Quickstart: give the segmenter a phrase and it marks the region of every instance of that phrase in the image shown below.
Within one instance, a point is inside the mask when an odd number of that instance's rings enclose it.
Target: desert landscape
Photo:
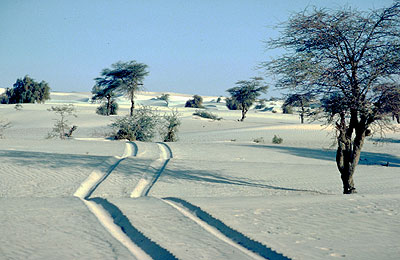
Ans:
[[[112,140],[106,137],[110,124],[120,115],[129,114],[130,101],[122,96],[117,99],[120,109],[117,116],[102,116],[95,113],[97,105],[90,102],[91,93],[77,92],[51,92],[51,99],[44,104],[22,104],[22,108],[16,110],[14,105],[0,104],[0,118],[11,123],[0,140],[0,212],[0,259],[339,259],[398,259],[400,252],[399,242],[400,222],[400,141],[398,133],[387,132],[382,142],[376,143],[380,136],[372,136],[366,140],[355,176],[358,194],[342,195],[342,183],[335,162],[334,131],[320,122],[301,124],[298,114],[281,114],[282,101],[267,102],[265,109],[250,109],[244,122],[239,122],[240,111],[228,110],[223,100],[217,103],[217,97],[204,97],[204,109],[220,116],[223,120],[210,120],[193,115],[196,109],[183,106],[192,95],[170,93],[170,104],[156,98],[163,93],[139,92],[136,98],[136,106],[148,106],[165,114],[176,108],[182,123],[179,129],[177,142],[147,142]],[[47,109],[60,104],[74,104],[77,116],[68,119],[78,128],[67,140],[45,138],[53,126],[56,115]],[[282,144],[274,144],[271,140],[276,135],[282,138]]]

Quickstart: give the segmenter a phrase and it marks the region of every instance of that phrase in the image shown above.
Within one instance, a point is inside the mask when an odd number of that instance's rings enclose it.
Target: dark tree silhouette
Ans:
[[[102,80],[106,81],[108,86],[112,89],[116,91],[124,94],[129,97],[131,104],[130,110],[130,114],[132,117],[135,106],[134,98],[137,92],[143,84],[144,77],[150,73],[147,70],[148,65],[141,63],[137,63],[136,61],[122,62],[121,61],[111,65],[111,69],[107,68],[101,72]]]
[[[391,6],[383,9],[361,12],[351,8],[346,8],[338,10],[316,9],[303,11],[292,16],[284,26],[281,37],[267,41],[270,48],[284,48],[288,52],[277,59],[264,63],[270,71],[279,77],[277,87],[286,88],[303,93],[317,96],[323,100],[323,106],[327,121],[335,126],[337,133],[337,149],[336,162],[342,178],[344,194],[355,193],[353,175],[360,158],[361,150],[366,136],[370,135],[376,124],[387,125],[382,123],[394,113],[399,113],[400,102],[386,103],[399,97],[399,85],[395,83],[400,73],[400,1],[395,1]]]
[[[236,107],[241,109],[242,113],[242,118],[241,116],[240,122],[244,120],[248,111],[255,101],[257,97],[261,95],[261,93],[266,93],[268,86],[264,85],[263,78],[257,77],[250,80],[244,80],[236,82],[237,87],[234,87],[227,90],[231,95],[231,99],[228,99],[229,104],[235,104]]]
[[[303,125],[304,121],[304,117],[305,117],[307,112],[309,112],[309,108],[310,102],[313,98],[313,96],[309,94],[290,94],[286,99],[283,105],[282,106],[285,110],[288,106],[293,107],[293,106],[298,107],[300,108],[300,112],[299,110],[301,122]]]
[[[45,81],[37,82],[33,79],[26,75],[23,79],[17,79],[16,83],[13,86],[13,88],[7,88],[4,94],[0,96],[1,103],[8,104],[31,103],[43,103],[50,98],[50,89],[49,85]]]

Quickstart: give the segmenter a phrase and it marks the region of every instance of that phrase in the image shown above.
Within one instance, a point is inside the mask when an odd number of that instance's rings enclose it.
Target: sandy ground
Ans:
[[[137,104],[151,106],[161,113],[168,112],[171,107],[179,110],[182,123],[179,134],[179,141],[174,143],[110,141],[104,137],[116,116],[106,117],[95,114],[96,104],[90,104],[88,93],[55,93],[47,104],[25,104],[19,112],[11,105],[0,105],[0,118],[8,120],[11,124],[0,141],[0,259],[256,259],[398,259],[400,252],[400,170],[400,138],[398,134],[388,132],[383,143],[375,144],[376,138],[367,139],[355,177],[358,194],[342,195],[341,180],[334,161],[335,153],[332,143],[332,130],[317,123],[301,125],[297,115],[284,115],[279,112],[280,102],[269,103],[264,111],[251,110],[245,122],[237,122],[241,112],[227,110],[223,103],[216,103],[217,97],[204,97],[206,108],[224,119],[220,121],[212,121],[191,115],[197,109],[183,108],[183,103],[192,96],[171,93],[170,107],[155,98],[162,93],[142,92],[137,97]],[[79,126],[70,140],[44,139],[54,124],[55,114],[46,110],[52,106],[71,102],[77,109],[77,117],[70,118],[71,124]],[[129,102],[120,96],[120,115],[128,114]],[[278,145],[271,143],[274,134],[283,137],[283,143]],[[255,139],[264,140],[256,144]]]

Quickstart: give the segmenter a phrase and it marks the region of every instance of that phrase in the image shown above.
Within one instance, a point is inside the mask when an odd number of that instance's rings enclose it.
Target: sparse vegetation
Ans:
[[[250,80],[239,81],[236,83],[237,87],[234,87],[227,90],[231,95],[230,105],[233,105],[237,107],[237,104],[240,104],[242,115],[240,121],[244,120],[248,111],[255,101],[257,97],[261,95],[261,93],[266,93],[268,87],[263,82],[263,78],[257,77]],[[227,101],[227,105],[229,109],[229,107]]]
[[[106,103],[102,103],[98,108],[97,106],[96,112],[97,114],[102,115],[107,115],[105,116],[113,115],[117,115],[117,111],[119,107],[117,102],[113,101],[112,100],[110,104]]]
[[[43,103],[50,98],[50,88],[45,81],[37,82],[33,79],[26,75],[23,79],[17,79],[16,83],[13,86],[13,88],[7,88],[5,92],[0,97],[0,103],[5,104],[33,103]]]
[[[157,98],[160,100],[162,100],[166,102],[167,106],[169,105],[170,96],[171,95],[167,93],[163,93],[160,97]]]
[[[300,109],[299,112],[300,117],[302,125],[304,123],[304,119],[307,114],[310,113],[310,102],[312,101],[313,97],[314,96],[309,93],[305,94],[292,94],[287,97],[283,105],[282,106],[282,110],[288,111],[288,109],[293,109],[293,107],[297,107]]]
[[[18,111],[22,110],[23,106],[19,103],[17,103],[14,107],[15,110]]]
[[[203,99],[202,97],[198,95],[194,95],[193,98],[194,99],[190,99],[186,102],[185,107],[198,108],[203,108]]]
[[[93,93],[92,99],[91,97],[92,102],[101,101],[105,100],[106,102],[101,104],[97,109],[96,112],[97,114],[109,116],[110,115],[117,115],[118,105],[115,100],[115,82],[104,77],[100,77],[95,79],[96,83],[94,87],[92,89],[92,95]]]
[[[236,99],[232,98],[226,98],[226,105],[229,110],[241,110],[242,108],[242,106]]]
[[[283,142],[283,138],[280,137],[276,135],[274,135],[274,137],[272,139],[272,143],[275,144],[281,144]]]
[[[264,109],[266,106],[266,102],[265,104],[266,100],[265,99],[261,99],[257,102],[259,103],[255,106],[255,109]]]
[[[122,117],[117,118],[110,126],[114,131],[112,135],[113,138],[118,140],[122,139],[126,139],[130,141],[152,141],[155,136],[156,132],[156,127],[160,120],[159,115],[148,107],[141,107],[143,108],[136,109],[133,115],[129,115]]]
[[[194,115],[201,116],[199,117],[210,119],[220,121],[218,120],[222,120],[222,117],[218,117],[218,116],[208,111],[204,110],[197,110],[192,114]]]
[[[71,138],[73,132],[78,128],[74,125],[71,127],[67,117],[71,117],[69,116],[77,117],[75,107],[71,104],[68,105],[52,106],[48,111],[56,113],[60,118],[55,119],[56,122],[51,132],[49,133],[48,134],[47,138],[53,138],[58,136],[61,139]]]
[[[164,126],[160,129],[160,133],[161,137],[164,142],[174,142],[178,140],[177,135],[178,129],[181,124],[181,122],[179,118],[179,114],[177,110],[172,110],[171,114],[165,114],[162,118],[164,122]]]
[[[253,142],[258,143],[265,143],[265,141],[263,137],[258,137],[260,138],[255,138],[254,137]]]

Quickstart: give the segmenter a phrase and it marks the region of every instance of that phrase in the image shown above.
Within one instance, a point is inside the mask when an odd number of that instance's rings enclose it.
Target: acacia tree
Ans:
[[[109,80],[104,77],[97,77],[99,78],[95,78],[96,83],[92,89],[92,101],[96,101],[99,100],[101,101],[105,99],[106,101],[106,109],[105,114],[108,116],[112,114],[116,114],[116,109],[115,109],[117,105],[114,100],[115,94],[115,90],[119,85],[117,80]],[[113,105],[114,107],[114,112],[113,109]]]
[[[236,83],[237,86],[227,90],[231,95],[230,102],[237,105],[237,107],[241,109],[242,115],[240,121],[244,120],[248,111],[255,101],[257,97],[261,95],[261,93],[266,93],[268,86],[264,85],[263,78],[259,77],[255,77],[250,80],[243,80]]]
[[[43,103],[50,98],[50,88],[47,82],[43,81],[37,82],[29,76],[25,76],[24,78],[18,79],[12,88],[7,88],[4,94],[0,95],[0,103],[10,104],[27,103]]]
[[[101,74],[104,80],[109,82],[109,86],[113,89],[124,94],[129,97],[131,103],[130,112],[130,116],[132,116],[135,105],[134,99],[137,92],[143,84],[144,77],[150,73],[147,70],[148,65],[141,63],[137,63],[136,61],[122,62],[121,61],[111,65],[111,69],[107,68],[102,70]]]
[[[393,102],[388,106],[389,97],[400,97],[399,86],[394,79],[400,75],[400,1],[396,1],[389,7],[368,12],[362,12],[349,8],[337,10],[315,9],[309,10],[293,15],[283,27],[282,35],[278,38],[268,41],[270,48],[285,48],[288,52],[274,60],[264,63],[267,69],[279,76],[277,87],[289,88],[300,93],[307,93],[318,96],[324,100],[323,112],[327,113],[327,122],[335,126],[337,133],[337,145],[336,162],[341,175],[344,193],[349,194],[355,192],[353,175],[360,158],[361,150],[366,136],[370,135],[374,125],[378,124],[391,115],[391,111],[399,111],[400,102]]]
[[[309,110],[306,108],[310,106],[310,102],[312,99],[313,98],[312,95],[308,94],[290,94],[286,99],[282,107],[285,108],[289,106],[295,106],[300,108],[300,112],[299,110],[301,122],[303,125],[304,121],[304,118]]]

